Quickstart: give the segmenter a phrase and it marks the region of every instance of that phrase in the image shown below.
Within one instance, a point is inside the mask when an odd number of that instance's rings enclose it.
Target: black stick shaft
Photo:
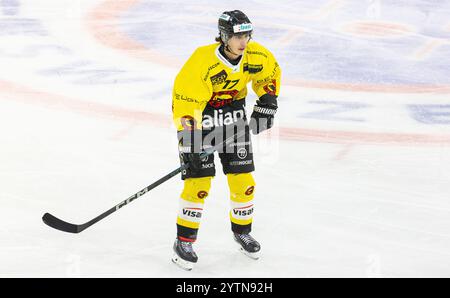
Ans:
[[[102,219],[108,216],[131,202],[145,194],[176,175],[188,167],[186,163],[185,165],[181,166],[153,183],[145,188],[134,194],[127,199],[98,216],[83,225],[86,225],[84,229],[96,223]]]
[[[171,172],[148,186],[144,188],[118,204],[106,211],[89,221],[83,224],[78,225],[66,222],[46,212],[42,218],[45,224],[53,228],[63,231],[73,233],[78,233],[84,230],[89,227],[123,207],[160,185],[189,167],[189,163],[186,163]],[[212,154],[216,151],[215,150],[221,146],[227,145],[231,142],[236,138],[240,138],[245,134],[245,130],[241,130],[236,134],[230,137],[223,142],[206,151],[202,153],[200,157],[203,158]]]

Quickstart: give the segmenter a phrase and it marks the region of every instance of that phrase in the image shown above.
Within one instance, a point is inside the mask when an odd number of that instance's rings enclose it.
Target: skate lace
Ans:
[[[189,253],[192,253],[193,251],[192,244],[193,243],[189,242],[180,241],[180,244],[183,250]]]
[[[248,234],[237,234],[237,235],[247,246],[250,243],[255,242],[255,239],[251,236]]]

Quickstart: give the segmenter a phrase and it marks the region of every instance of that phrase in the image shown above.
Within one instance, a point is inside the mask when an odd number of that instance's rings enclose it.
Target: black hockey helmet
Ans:
[[[231,11],[227,11],[223,12],[218,21],[218,26],[220,37],[225,44],[227,40],[232,36],[236,34],[248,33],[251,36],[253,30],[253,26],[249,19],[242,11],[238,10]]]

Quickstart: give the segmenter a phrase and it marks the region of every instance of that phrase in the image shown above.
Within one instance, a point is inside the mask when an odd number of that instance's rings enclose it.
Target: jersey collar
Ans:
[[[236,65],[231,64],[220,52],[219,50],[220,44],[219,44],[215,51],[215,53],[219,60],[225,65],[231,69],[232,69],[232,73],[235,73],[240,71],[240,66],[244,55],[242,55],[240,60],[238,64]]]

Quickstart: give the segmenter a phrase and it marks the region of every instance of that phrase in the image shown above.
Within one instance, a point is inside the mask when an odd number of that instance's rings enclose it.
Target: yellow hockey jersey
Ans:
[[[178,131],[184,128],[202,128],[202,113],[208,103],[214,107],[218,108],[232,101],[245,99],[247,92],[247,84],[251,81],[253,90],[259,98],[265,94],[278,97],[280,85],[281,70],[272,53],[255,41],[250,41],[239,63],[235,66],[226,60],[219,52],[220,43],[216,43],[198,48],[186,62],[176,77],[173,90],[172,99],[173,120]]]

